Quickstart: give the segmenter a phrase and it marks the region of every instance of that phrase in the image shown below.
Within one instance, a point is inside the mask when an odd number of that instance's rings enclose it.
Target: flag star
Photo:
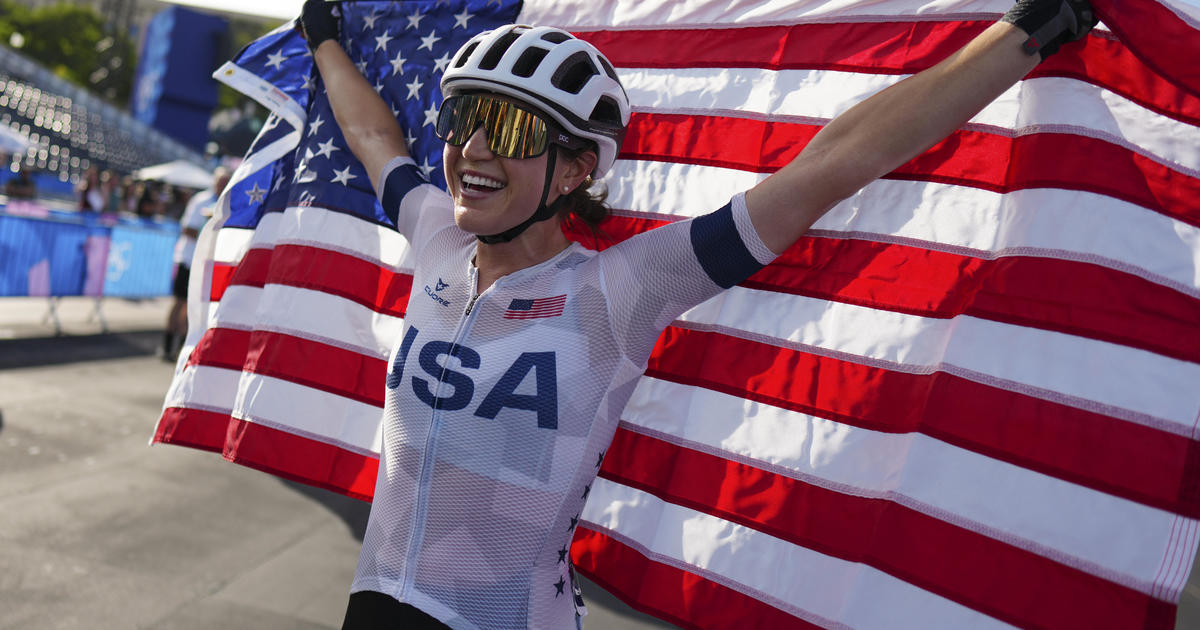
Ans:
[[[346,168],[340,171],[334,170],[335,175],[331,182],[334,183],[339,183],[344,186],[348,184],[349,180],[356,178],[356,175],[350,174],[351,166],[347,166]]]
[[[363,18],[364,22],[363,30],[373,30],[375,23],[381,16],[377,14],[373,13],[372,14]]]
[[[407,132],[406,139],[407,145],[410,149],[414,146],[417,139],[411,132]],[[399,117],[399,112],[396,112],[397,118]]]
[[[397,74],[403,75],[404,73],[403,67],[407,60],[403,56],[402,51],[396,55],[396,57],[389,62],[393,70],[393,77]]]
[[[309,191],[303,191],[298,200],[298,204],[302,206],[310,206],[316,200],[316,196]]]
[[[308,177],[307,170],[307,159],[302,159],[297,165],[295,174],[293,178],[293,182],[298,182]]]
[[[431,31],[430,35],[426,37],[420,38],[422,43],[418,48],[418,50],[425,48],[429,49],[432,54],[433,50],[433,46],[435,42],[440,40],[441,38],[436,35],[436,31]]]
[[[597,469],[600,468],[604,457],[605,453],[606,452],[602,451],[598,454],[598,458],[596,463],[595,466]]]
[[[581,499],[585,499],[589,496],[590,490],[590,484],[586,485],[583,493],[581,497]]]
[[[565,579],[560,576],[560,580],[556,583],[554,585],[556,589],[556,598],[564,593]]]
[[[321,126],[325,123],[319,114],[315,119],[310,122],[308,136],[312,136],[316,134]]]
[[[435,72],[444,72],[451,60],[449,53],[447,52],[441,57],[435,60]]]
[[[326,142],[318,143],[319,149],[315,155],[316,156],[322,156],[327,158],[331,157],[332,152],[341,150],[334,145],[334,141],[331,136]]]
[[[274,67],[275,69],[279,69],[281,65],[287,58],[281,53],[273,53],[268,55],[268,60],[266,65],[270,67]]]
[[[456,28],[460,26],[467,30],[468,26],[466,22],[474,16],[468,12],[466,8],[464,8],[462,14],[456,14],[453,16],[455,19],[455,26],[451,28]]]
[[[360,73],[365,74],[367,69],[367,65],[368,65],[366,61],[360,61],[355,63],[356,67],[359,69]]]
[[[408,89],[407,99],[419,99],[419,91],[424,84],[420,82],[419,77],[415,77],[411,83],[405,84]]]
[[[558,559],[557,563],[562,563],[566,562],[566,558],[569,552],[568,548],[564,545],[558,552]]]
[[[306,76],[303,81],[302,88],[307,91],[315,90],[316,85],[311,76]]]
[[[283,182],[285,178],[281,177],[276,177],[276,178],[271,188],[271,192],[275,192],[281,189]]]
[[[374,37],[376,44],[375,51],[382,50],[386,53],[387,43],[393,39],[390,35],[390,30],[385,32],[383,35]]]
[[[430,164],[428,156],[426,157],[423,164],[418,166],[422,171],[426,179],[430,179],[432,174],[436,167]]]
[[[424,120],[423,126],[433,125],[436,124],[439,108],[435,106],[431,106],[431,108],[427,110],[424,110],[425,119]]]
[[[249,196],[249,203],[262,203],[263,200],[267,191],[266,189],[261,189],[256,181],[252,189],[244,192]]]
[[[379,80],[374,86],[374,88],[376,92],[381,94],[385,86],[383,82]]]
[[[577,525],[579,520],[580,515],[577,515],[569,520],[571,520],[568,530],[569,531],[573,530]]]
[[[407,16],[408,24],[406,28],[415,29],[419,27],[419,23],[421,19],[425,16],[418,10],[412,16]]]

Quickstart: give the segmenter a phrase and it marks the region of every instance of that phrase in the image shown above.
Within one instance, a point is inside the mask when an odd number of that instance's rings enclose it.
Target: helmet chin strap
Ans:
[[[556,215],[567,195],[560,195],[555,201],[548,205],[546,201],[551,188],[556,162],[557,149],[555,145],[551,145],[548,153],[547,168],[543,192],[537,210],[525,221],[501,233],[490,235],[475,235],[480,242],[491,244],[510,242],[535,223],[549,219]]]

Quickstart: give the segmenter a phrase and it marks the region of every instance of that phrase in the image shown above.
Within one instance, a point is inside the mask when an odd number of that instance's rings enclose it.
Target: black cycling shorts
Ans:
[[[187,298],[188,287],[190,274],[190,268],[179,262],[176,266],[176,272],[172,287],[172,295],[177,298],[183,299]]]
[[[451,630],[433,617],[408,604],[402,603],[387,595],[372,591],[359,591],[351,594],[343,623],[342,630]]]

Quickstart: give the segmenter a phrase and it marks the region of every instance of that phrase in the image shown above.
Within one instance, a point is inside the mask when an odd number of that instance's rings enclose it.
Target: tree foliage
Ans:
[[[44,65],[59,76],[92,90],[119,104],[127,103],[131,91],[136,60],[133,43],[126,33],[106,32],[105,18],[90,7],[60,4],[31,9],[7,0],[0,0],[0,42],[10,45],[16,32],[22,53]]]

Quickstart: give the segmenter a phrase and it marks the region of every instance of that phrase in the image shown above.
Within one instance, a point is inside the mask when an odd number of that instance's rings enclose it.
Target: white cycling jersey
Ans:
[[[475,237],[454,225],[452,201],[445,192],[427,183],[410,158],[396,158],[384,170],[380,200],[414,248],[417,260],[404,331],[389,360],[381,462],[372,508],[352,591],[375,590],[409,603],[456,629],[576,628],[577,616],[568,548],[590,488],[625,405],[661,331],[682,312],[749,276],[775,257],[754,232],[741,194],[717,212],[645,232],[598,254],[575,243],[548,261],[503,277],[476,297]]]

